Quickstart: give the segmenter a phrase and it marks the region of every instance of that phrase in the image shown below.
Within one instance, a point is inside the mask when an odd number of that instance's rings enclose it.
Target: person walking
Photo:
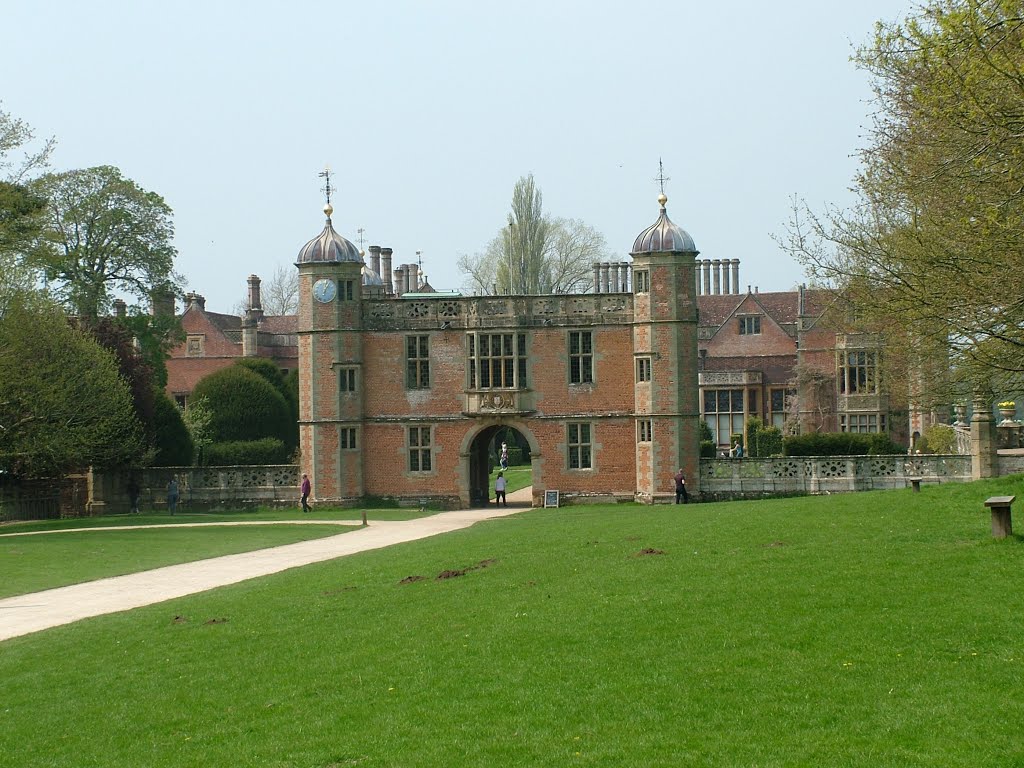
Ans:
[[[309,513],[310,509],[308,502],[308,498],[311,492],[311,484],[307,474],[305,472],[302,476],[301,489],[301,499],[302,511],[305,513]]]
[[[167,489],[167,502],[170,514],[175,515],[177,505],[179,498],[179,485],[177,475],[173,475],[168,484]]]
[[[495,502],[497,507],[499,500],[503,506],[507,507],[506,494],[506,480],[504,477],[502,472],[499,472],[495,480],[495,488],[496,498]]]
[[[508,466],[508,447],[506,442],[502,442],[500,451],[499,460],[500,465],[502,470],[507,470]]]
[[[674,477],[675,487],[675,503],[678,504],[682,503],[684,504],[688,503],[688,495],[685,483],[686,483],[684,473],[682,468],[680,468]]]

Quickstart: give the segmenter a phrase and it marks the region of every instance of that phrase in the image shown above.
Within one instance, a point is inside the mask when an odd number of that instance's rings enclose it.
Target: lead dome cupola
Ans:
[[[359,251],[354,244],[336,232],[333,227],[331,217],[334,208],[328,203],[323,207],[326,218],[325,226],[319,235],[307,242],[300,250],[296,260],[296,264],[353,262],[362,264],[363,260]]]
[[[691,253],[695,254],[699,252],[691,236],[683,229],[675,224],[669,219],[666,209],[667,197],[662,193],[658,199],[661,206],[660,214],[657,221],[638,235],[631,251],[631,255],[658,253]]]

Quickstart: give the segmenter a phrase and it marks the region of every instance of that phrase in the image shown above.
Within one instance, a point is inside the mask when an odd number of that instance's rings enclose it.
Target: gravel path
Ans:
[[[93,581],[0,600],[0,641],[95,616],[127,610],[176,598],[314,563],[466,528],[481,520],[506,516],[530,508],[530,488],[508,494],[511,506],[447,512],[407,521],[373,521],[365,528],[333,536],[260,550],[170,566],[132,574]],[[336,524],[359,525],[359,522],[302,520],[297,524]],[[80,530],[108,530],[99,527]],[[116,526],[121,529],[133,526]]]

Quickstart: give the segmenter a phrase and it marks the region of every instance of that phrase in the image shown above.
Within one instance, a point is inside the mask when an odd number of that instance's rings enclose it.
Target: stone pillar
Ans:
[[[242,321],[242,353],[244,357],[253,357],[257,356],[258,346],[258,337],[257,322],[250,309],[246,314]]]
[[[714,295],[721,295],[721,260],[715,258],[712,262]]]
[[[991,410],[991,397],[975,397],[971,422],[972,462],[972,479],[976,480],[996,476],[998,472],[997,448],[994,419]]]
[[[737,294],[740,292],[739,271],[740,259],[731,259],[732,273],[732,280],[733,294]]]
[[[593,291],[595,294],[601,292],[600,287],[600,269],[601,265],[598,261],[592,264],[593,270]]]
[[[610,277],[610,292],[615,293],[621,292],[620,275],[619,263],[609,263]]]
[[[632,292],[632,287],[631,273],[630,269],[631,265],[630,262],[620,262],[620,272],[621,288],[622,292]]]
[[[609,263],[601,263],[600,272],[601,293],[605,293],[609,292]]]
[[[394,295],[395,289],[392,279],[392,257],[393,249],[385,247],[380,249],[381,261],[381,271],[380,275],[384,283],[385,295]]]
[[[706,259],[702,261],[703,281],[703,295],[711,295],[711,259]]]

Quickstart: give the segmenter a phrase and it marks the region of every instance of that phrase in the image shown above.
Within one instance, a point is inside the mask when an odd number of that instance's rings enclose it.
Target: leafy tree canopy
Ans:
[[[92,168],[45,175],[31,184],[32,191],[48,200],[43,233],[28,254],[28,263],[39,268],[54,285],[57,294],[78,315],[91,318],[109,312],[114,290],[136,297],[145,304],[156,290],[174,290],[179,277],[172,272],[174,257],[172,211],[160,195],[144,190],[114,167],[101,166]]]
[[[0,469],[21,476],[56,476],[71,469],[89,466],[109,467],[140,462],[145,449],[141,426],[135,416],[130,391],[119,375],[114,357],[86,334],[70,327],[61,311],[40,301],[15,299],[0,318]]]
[[[947,354],[958,372],[954,378],[919,375],[920,386],[949,390],[959,383],[977,389],[1015,390],[1024,376],[1024,188],[1024,3],[1020,0],[928,0],[900,24],[878,24],[873,42],[859,50],[854,61],[872,77],[877,110],[856,180],[859,203],[851,209],[817,214],[799,205],[785,242],[818,279],[842,289],[860,319],[895,337],[886,347],[907,349],[910,363]]]

